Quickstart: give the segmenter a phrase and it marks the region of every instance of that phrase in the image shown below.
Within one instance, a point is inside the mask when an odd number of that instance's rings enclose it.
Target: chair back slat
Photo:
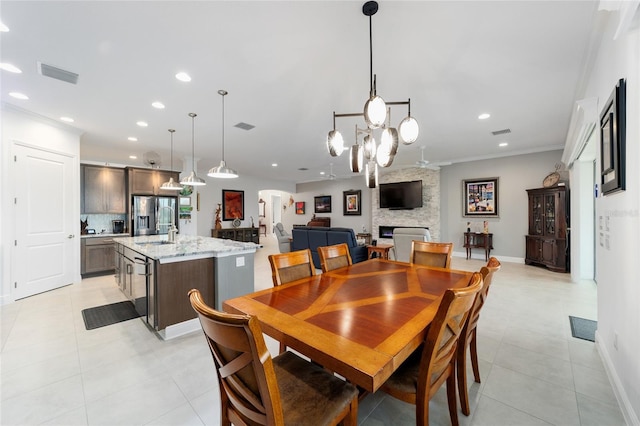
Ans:
[[[453,243],[446,243],[434,242],[420,241],[414,240],[411,245],[410,263],[446,268],[450,268],[451,258],[453,250]]]
[[[312,260],[311,251],[308,249],[285,253],[275,254],[268,256],[272,271],[272,278],[274,286],[276,286],[315,275],[315,267]]]
[[[350,255],[349,248],[345,242],[337,245],[318,247],[318,254],[320,259],[322,271],[325,272],[347,266],[352,264],[352,259]]]

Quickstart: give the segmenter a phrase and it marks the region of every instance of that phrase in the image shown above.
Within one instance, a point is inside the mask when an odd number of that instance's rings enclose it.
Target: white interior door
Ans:
[[[12,276],[14,299],[19,299],[73,283],[74,247],[76,241],[78,224],[74,222],[72,189],[74,184],[73,173],[73,162],[71,157],[19,145],[15,145],[14,153],[16,157],[14,174],[16,182],[14,219],[16,224],[12,261]]]

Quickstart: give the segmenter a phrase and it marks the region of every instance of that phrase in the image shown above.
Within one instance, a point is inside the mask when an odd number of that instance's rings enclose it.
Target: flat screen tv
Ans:
[[[418,208],[423,206],[422,195],[422,180],[415,180],[417,181],[412,181],[389,183],[379,185],[379,200],[380,208],[399,209],[409,209]]]

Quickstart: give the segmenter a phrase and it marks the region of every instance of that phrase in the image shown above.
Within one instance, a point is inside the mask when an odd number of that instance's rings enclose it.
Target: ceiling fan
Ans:
[[[424,146],[420,146],[421,152],[421,160],[416,161],[416,166],[432,170],[440,170],[440,166],[444,166],[449,165],[452,163],[450,162],[446,162],[432,163],[429,161],[424,159],[424,151],[426,147]]]
[[[323,176],[324,179],[333,180],[335,180],[337,176],[333,173],[333,163],[330,163],[330,173],[327,175],[322,172]]]

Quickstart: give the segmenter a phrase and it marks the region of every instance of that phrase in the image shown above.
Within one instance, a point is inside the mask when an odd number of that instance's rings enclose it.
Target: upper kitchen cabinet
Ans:
[[[125,170],[116,168],[90,165],[81,165],[81,213],[86,214],[126,214],[126,189]]]
[[[172,177],[173,177],[174,181],[179,182],[179,172],[168,171],[155,169],[146,169],[127,167],[127,173],[129,195],[176,195],[176,191],[168,190],[162,190],[161,185]]]

